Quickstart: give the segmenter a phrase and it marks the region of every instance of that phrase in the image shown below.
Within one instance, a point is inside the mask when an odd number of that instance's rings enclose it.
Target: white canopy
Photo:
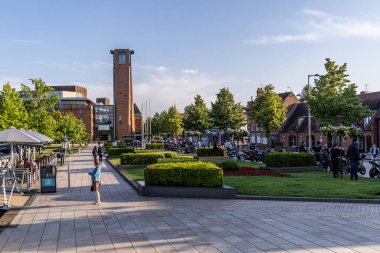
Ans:
[[[0,142],[4,142],[14,144],[39,144],[43,142],[39,139],[36,138],[29,134],[24,130],[19,130],[13,127],[10,128],[2,131],[0,131]]]
[[[52,142],[51,139],[44,135],[34,131],[30,130],[29,130],[25,132],[29,133],[28,134],[40,140],[44,143],[48,143]]]

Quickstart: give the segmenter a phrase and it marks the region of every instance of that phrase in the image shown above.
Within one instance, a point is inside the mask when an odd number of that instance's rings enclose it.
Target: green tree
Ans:
[[[167,112],[166,115],[164,113],[164,122],[163,127],[166,128],[167,132],[168,133],[172,134],[173,137],[175,137],[181,134],[183,130],[183,118],[181,114],[178,111],[175,105],[174,105],[170,107]]]
[[[222,88],[218,94],[215,103],[211,103],[211,110],[209,114],[209,118],[211,123],[214,128],[225,131],[230,128],[231,129],[238,129],[244,125],[243,109],[240,103],[235,103],[233,95],[227,88]]]
[[[189,105],[185,107],[185,111],[186,117],[184,120],[184,128],[187,130],[196,131],[200,131],[198,132],[202,133],[210,127],[208,115],[209,117],[209,111],[206,105],[206,104],[200,95],[196,95],[194,99],[194,103]]]
[[[20,96],[19,92],[16,91],[16,89],[12,88],[9,83],[8,83],[3,86],[3,90],[0,94],[0,129],[3,130],[11,127],[28,129],[28,114],[24,106],[24,103]]]
[[[336,126],[340,125],[347,126],[358,123],[368,116],[372,115],[372,112],[365,106],[361,102],[356,93],[357,85],[348,79],[347,69],[347,65],[346,63],[341,66],[338,65],[327,57],[325,65],[326,74],[321,76],[315,83],[315,86],[310,88],[310,94],[307,86],[303,89],[304,98],[309,104],[311,113],[321,126]]]
[[[59,102],[59,98],[57,94],[52,95],[53,88],[47,86],[45,82],[40,79],[32,79],[32,88],[26,85],[22,84],[22,94],[25,98],[24,103],[29,115],[29,128],[33,130],[37,131],[50,137],[56,140],[55,135],[57,112],[54,108],[57,103]]]
[[[249,110],[249,115],[254,121],[255,119],[256,124],[265,129],[265,134],[269,139],[271,132],[279,130],[281,126],[286,119],[287,110],[285,106],[282,104],[282,100],[280,96],[274,92],[274,87],[270,84],[264,87],[264,91],[262,95],[257,97],[255,101],[252,104]]]
[[[71,113],[65,113],[64,115],[60,114],[58,117],[56,129],[55,140],[57,141],[61,141],[63,137],[68,137],[71,142],[76,143],[82,142],[87,140],[88,138],[88,134],[87,134],[85,125],[82,120],[78,119]]]

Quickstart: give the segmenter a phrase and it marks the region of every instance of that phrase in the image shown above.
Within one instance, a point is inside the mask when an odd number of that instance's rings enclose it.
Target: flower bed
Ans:
[[[236,171],[224,171],[224,176],[270,176],[281,177],[288,176],[290,175],[265,169],[260,169],[248,167],[241,167],[240,170]]]

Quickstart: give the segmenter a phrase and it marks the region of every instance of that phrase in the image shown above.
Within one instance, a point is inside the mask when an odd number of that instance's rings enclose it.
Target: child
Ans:
[[[96,200],[95,204],[98,205],[100,205],[101,204],[100,197],[99,187],[101,182],[101,163],[100,161],[96,161],[95,164],[96,168],[91,172],[87,173],[91,176],[92,182],[92,188],[96,195]]]

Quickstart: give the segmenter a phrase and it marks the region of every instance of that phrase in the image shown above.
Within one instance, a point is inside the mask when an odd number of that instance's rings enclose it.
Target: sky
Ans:
[[[380,82],[377,74],[380,69],[380,1],[374,0],[311,0],[307,1],[287,0],[137,0],[54,0],[0,0],[0,84],[10,83],[17,88],[21,83],[30,84],[29,78],[41,78],[49,85],[78,85],[87,87],[89,98],[93,100],[97,97],[112,97],[112,60],[111,49],[126,48],[135,50],[132,60],[134,91],[134,99],[138,106],[150,99],[152,113],[162,111],[175,104],[180,111],[192,102],[195,95],[200,94],[209,106],[221,88],[228,87],[237,101],[245,105],[251,98],[255,98],[257,88],[270,83],[274,85],[277,92],[293,91],[297,95],[307,83],[308,74],[324,74],[324,58],[330,58],[340,65],[347,63],[349,79],[358,85],[358,90],[380,91]]]

